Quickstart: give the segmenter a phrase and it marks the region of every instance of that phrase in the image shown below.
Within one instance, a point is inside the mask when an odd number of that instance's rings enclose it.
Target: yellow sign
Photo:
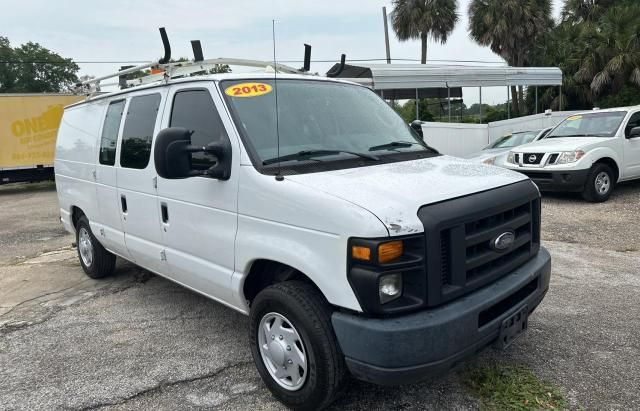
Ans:
[[[40,165],[53,165],[56,138],[64,107],[82,99],[82,96],[52,95],[0,95],[0,168],[7,168],[28,167]]]
[[[568,116],[567,121],[571,121],[578,120],[582,119],[582,116],[580,115],[576,115],[574,116],[569,117]]]
[[[270,93],[272,89],[271,85],[263,83],[242,83],[226,88],[225,93],[230,96],[235,97],[255,97]]]

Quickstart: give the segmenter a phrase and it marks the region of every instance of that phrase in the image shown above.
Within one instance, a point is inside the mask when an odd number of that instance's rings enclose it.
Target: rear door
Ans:
[[[623,178],[627,179],[630,178],[640,178],[640,137],[633,138],[629,138],[631,128],[640,127],[640,112],[636,112],[630,116],[630,118],[625,127],[624,154],[623,152],[624,164]]]
[[[102,127],[100,144],[96,166],[96,193],[99,212],[95,219],[95,223],[99,228],[95,234],[107,249],[125,258],[131,258],[125,244],[124,234],[118,196],[116,178],[117,172],[116,168],[117,144],[122,126],[122,119],[126,105],[126,99],[122,98],[108,102]]]
[[[117,204],[121,215],[126,245],[131,256],[136,263],[150,270],[163,275],[169,274],[163,249],[156,186],[156,172],[151,153],[153,137],[159,128],[160,118],[159,112],[164,103],[165,88],[154,92],[146,91],[133,94],[127,103],[119,154],[119,166],[117,170],[117,183],[118,189]]]
[[[231,178],[225,181],[204,177],[194,177],[172,181],[158,176],[158,200],[163,220],[162,227],[166,249],[167,260],[172,272],[173,279],[219,300],[229,301],[231,295],[230,288],[234,265],[234,244],[237,227],[237,201],[239,157],[238,141],[230,140],[233,148]],[[218,113],[225,113],[221,99],[212,82],[194,88],[193,84],[173,86],[169,92],[163,127],[183,127],[193,131],[191,144],[200,147],[221,139],[230,139],[224,127],[231,127],[229,117]],[[193,153],[192,165],[203,171],[215,164],[216,158],[202,153]]]

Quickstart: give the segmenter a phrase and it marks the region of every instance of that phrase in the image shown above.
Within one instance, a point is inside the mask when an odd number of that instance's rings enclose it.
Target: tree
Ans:
[[[7,38],[0,37],[0,75],[0,92],[12,92],[17,93],[60,92],[69,90],[77,81],[77,74],[79,67],[70,59],[66,59],[36,43],[29,42],[13,49]]]
[[[492,51],[504,59],[510,66],[521,67],[530,65],[532,58],[532,51],[538,42],[550,29],[554,25],[551,16],[551,0],[472,0],[469,6],[469,28],[470,36],[478,43],[483,46],[489,46]],[[511,93],[513,98],[512,109],[514,115],[525,115],[527,111],[523,87],[511,86]]]
[[[427,42],[429,38],[444,44],[453,30],[459,18],[457,12],[458,4],[457,0],[393,0],[394,11],[391,13],[392,25],[394,30],[399,40],[404,41],[415,39],[420,39],[422,48],[421,57],[421,63],[425,65],[427,58]]]
[[[640,41],[638,37],[640,32],[640,3],[634,0],[568,0],[563,9],[562,20],[545,37],[535,49],[534,64],[542,66],[559,66],[564,74],[563,83],[562,108],[573,109],[583,109],[595,105],[603,107],[640,104]],[[560,109],[558,88],[543,88],[541,101],[553,109]]]

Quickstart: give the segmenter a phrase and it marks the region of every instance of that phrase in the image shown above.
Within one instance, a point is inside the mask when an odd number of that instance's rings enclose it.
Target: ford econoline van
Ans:
[[[540,193],[527,177],[516,172],[441,155],[427,144],[371,89],[347,82],[307,75],[254,73],[207,75],[173,79],[95,96],[66,108],[58,134],[55,167],[61,219],[65,228],[76,235],[79,262],[88,276],[98,279],[113,273],[116,258],[122,258],[249,316],[249,341],[258,372],[275,397],[292,408],[313,409],[329,405],[342,388],[348,375],[377,384],[404,384],[440,374],[489,345],[507,346],[527,329],[527,319],[547,293],[550,277],[550,255],[540,244]]]

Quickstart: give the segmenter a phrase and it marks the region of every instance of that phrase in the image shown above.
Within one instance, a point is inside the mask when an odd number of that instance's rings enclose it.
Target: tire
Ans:
[[[582,195],[585,200],[590,202],[597,203],[607,201],[612,194],[615,184],[615,175],[612,169],[608,165],[601,163],[596,163],[591,169],[588,175]]]
[[[115,269],[116,256],[106,250],[95,237],[92,232],[88,220],[85,215],[79,218],[76,227],[76,242],[80,263],[84,271],[90,278],[97,279],[111,275]]]
[[[310,284],[298,281],[288,281],[273,285],[261,291],[256,297],[251,307],[249,336],[252,354],[255,364],[262,379],[274,396],[285,405],[296,410],[312,410],[325,408],[335,400],[346,382],[347,373],[344,358],[340,350],[330,321],[331,307],[318,290]],[[279,381],[272,373],[275,368],[280,369],[274,362],[264,356],[271,356],[288,366],[281,371],[295,376]],[[281,317],[282,328],[278,328],[276,320],[269,322],[271,317]],[[306,371],[300,365],[301,354],[306,360]],[[261,341],[270,349],[261,349]],[[291,366],[291,358],[297,359]],[[284,340],[279,337],[284,334]],[[289,345],[294,346],[289,351]],[[298,340],[291,344],[298,336]],[[299,381],[292,380],[299,377]]]

